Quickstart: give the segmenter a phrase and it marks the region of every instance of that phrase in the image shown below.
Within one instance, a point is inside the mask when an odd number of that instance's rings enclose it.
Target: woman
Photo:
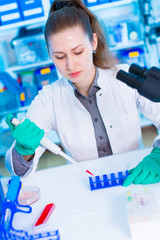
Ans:
[[[6,156],[6,164],[12,173],[22,176],[26,176],[31,172],[35,170],[39,159],[44,150],[39,144],[42,137],[52,129],[56,131],[60,139],[63,146],[71,155],[77,161],[81,161],[124,152],[139,148],[141,143],[141,130],[139,116],[137,109],[139,107],[142,113],[147,117],[152,120],[158,129],[160,129],[160,104],[154,103],[139,95],[137,91],[129,87],[116,79],[116,74],[119,69],[128,70],[128,65],[120,65],[116,66],[105,42],[104,36],[97,20],[93,14],[88,10],[80,0],[75,0],[71,1],[54,1],[51,8],[49,17],[45,27],[45,37],[49,52],[54,64],[63,77],[56,82],[43,88],[34,100],[28,110],[25,121],[15,128],[9,123],[12,133],[16,140],[15,146],[11,147]],[[152,160],[153,153],[146,158],[133,171],[124,184],[129,185],[131,182],[138,183],[148,183],[160,181],[160,163],[156,158]],[[156,164],[156,168],[152,172],[150,166],[152,162]],[[159,154],[159,148],[155,148],[154,151]]]

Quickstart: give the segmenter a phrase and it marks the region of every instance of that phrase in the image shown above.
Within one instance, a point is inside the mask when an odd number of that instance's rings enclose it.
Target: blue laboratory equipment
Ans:
[[[44,85],[47,85],[52,83],[56,81],[57,80],[58,80],[57,72],[55,67],[56,66],[52,65],[50,66],[49,66],[37,69],[35,72],[35,76],[39,91],[40,90],[41,90]]]
[[[5,197],[2,186],[0,180],[0,239],[3,240],[26,240],[24,239],[31,240],[35,239],[52,240],[60,240],[59,230],[53,228],[53,223],[52,225],[42,224],[39,226],[35,227],[31,227],[25,230],[17,230],[13,228],[12,223],[15,212],[31,213],[32,209],[30,206],[24,205],[20,205],[18,202],[18,196],[21,188],[21,184],[20,177],[16,176],[13,176],[9,182],[9,186],[8,191],[6,195],[6,199]],[[27,209],[26,211],[23,209]]]
[[[89,177],[89,180],[91,191],[98,189],[107,188],[116,186],[123,185],[123,182],[127,177],[129,175],[128,170],[124,171],[121,171],[117,173],[106,174],[99,176]]]
[[[20,177],[16,176],[12,176],[11,181],[10,179],[9,184],[8,191],[5,198],[2,202],[2,206],[1,204],[2,210],[2,218],[0,226],[0,233],[4,233],[4,234],[12,229],[13,229],[12,223],[15,213],[19,212],[26,213],[30,213],[32,212],[32,208],[30,206],[24,205],[20,205],[18,201],[18,196],[21,188],[21,184]]]

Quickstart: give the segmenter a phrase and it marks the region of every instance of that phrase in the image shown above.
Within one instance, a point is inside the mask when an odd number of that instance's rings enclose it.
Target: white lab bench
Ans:
[[[131,238],[128,224],[126,204],[127,200],[126,192],[130,189],[135,188],[135,185],[133,184],[126,188],[121,186],[107,188],[91,191],[89,184],[89,175],[75,165],[70,164],[64,166],[52,168],[35,172],[32,176],[22,179],[23,186],[36,186],[40,188],[41,194],[41,198],[35,203],[31,205],[33,209],[32,213],[27,215],[28,214],[16,213],[14,220],[14,227],[19,229],[32,225],[36,218],[39,212],[46,203],[54,202],[56,206],[49,221],[53,221],[53,223],[60,231],[61,240],[107,240],[105,239],[113,240],[117,239],[124,240],[130,240]],[[151,148],[133,151],[126,153],[88,161],[81,163],[84,167],[92,172],[96,175],[102,175],[111,172],[115,172],[131,168],[137,165],[143,158],[145,156],[150,153]],[[153,187],[158,189],[160,185],[160,184],[147,185],[151,188]],[[144,188],[144,185],[138,185],[137,188]]]

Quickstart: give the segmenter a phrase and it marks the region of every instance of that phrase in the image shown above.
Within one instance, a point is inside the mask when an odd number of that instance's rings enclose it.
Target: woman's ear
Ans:
[[[96,33],[93,33],[93,40],[92,44],[93,48],[93,51],[96,51],[98,43],[98,38]]]

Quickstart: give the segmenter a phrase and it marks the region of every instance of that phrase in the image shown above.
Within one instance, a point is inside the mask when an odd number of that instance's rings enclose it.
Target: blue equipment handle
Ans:
[[[16,176],[12,176],[11,180],[9,182],[9,186],[8,191],[6,196],[6,200],[9,201],[14,201],[12,202],[16,201],[16,200],[18,197],[21,187],[20,177]]]
[[[26,205],[20,205],[18,201],[18,198],[21,187],[22,183],[21,185],[20,177],[16,176],[12,176],[11,180],[9,182],[9,186],[5,201],[2,204],[2,213],[3,217],[2,224],[2,229],[4,229],[4,231],[8,231],[11,229],[13,229],[12,224],[13,218],[15,213],[20,212],[26,213],[30,213],[32,212],[32,208],[30,206]]]
[[[6,200],[10,202],[16,203],[17,206],[22,207],[27,209],[29,209],[25,211],[18,208],[17,207],[16,212],[20,212],[29,213],[33,210],[32,209],[30,206],[26,205],[20,205],[18,201],[19,192],[20,192],[22,184],[20,180],[20,177],[18,176],[12,176],[12,178],[9,182],[9,186],[8,191],[6,196]]]

